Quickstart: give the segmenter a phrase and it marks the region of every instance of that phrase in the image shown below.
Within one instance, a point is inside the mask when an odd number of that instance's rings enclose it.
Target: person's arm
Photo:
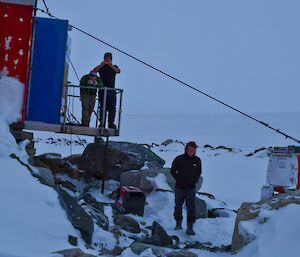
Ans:
[[[114,65],[111,63],[106,64],[113,69],[116,73],[120,73],[121,71],[117,65]]]
[[[202,165],[200,157],[198,163],[199,166],[196,179],[196,183],[197,183],[202,173]]]
[[[102,64],[100,64],[93,69],[92,71],[95,72],[99,72],[100,69],[107,64],[107,62],[106,64],[103,60],[101,63]]]
[[[173,177],[175,180],[176,182],[178,175],[178,171],[179,173],[178,168],[179,170],[179,164],[178,157],[177,157],[173,160],[170,172]]]

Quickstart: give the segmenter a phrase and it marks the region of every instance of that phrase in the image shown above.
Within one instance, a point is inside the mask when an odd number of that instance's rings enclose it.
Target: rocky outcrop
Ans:
[[[89,246],[92,242],[92,236],[94,229],[94,224],[92,219],[81,207],[78,203],[76,198],[75,198],[71,196],[65,191],[59,187],[57,185],[56,189],[58,193],[61,205],[65,210],[67,214],[68,218],[74,227],[80,231],[83,239]]]
[[[278,195],[270,199],[262,201],[255,203],[243,203],[239,209],[238,212],[235,223],[235,226],[232,241],[232,250],[235,251],[240,250],[244,246],[248,244],[256,238],[256,234],[249,234],[249,231],[246,232],[242,230],[241,223],[244,222],[251,222],[256,220],[261,224],[266,223],[268,219],[258,220],[257,219],[262,210],[277,210],[286,206],[290,204],[295,204],[300,205],[300,191],[296,191],[292,192]]]
[[[41,155],[37,156],[30,157],[28,160],[30,164],[32,166],[45,168],[52,171],[51,172],[55,175],[56,174],[67,174],[70,178],[79,180],[82,174],[79,170],[73,167],[72,166],[70,162],[66,159],[62,159],[60,154],[50,153],[46,153]]]

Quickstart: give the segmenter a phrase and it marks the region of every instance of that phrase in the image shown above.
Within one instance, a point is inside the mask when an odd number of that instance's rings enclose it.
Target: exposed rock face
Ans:
[[[117,214],[114,218],[114,223],[119,226],[126,231],[132,233],[140,233],[141,231],[140,227],[138,222],[136,221],[131,217],[130,216]]]
[[[97,202],[97,200],[90,194],[85,194],[82,196],[82,200],[84,200],[84,204],[83,202],[81,205],[85,210],[93,219],[98,227],[100,227],[107,231],[109,230],[109,221],[108,217],[104,214],[104,207],[102,203]]]
[[[107,171],[106,178],[111,179],[119,180],[122,173],[126,171],[133,170],[138,170],[145,166],[152,168],[162,168],[165,162],[151,151],[147,149],[142,145],[125,142],[109,142],[108,150],[107,155]],[[93,143],[88,145],[84,152],[82,156],[85,171],[94,175],[102,179],[103,173],[103,165],[105,149],[105,144],[101,143]]]
[[[59,173],[63,173],[68,175],[71,178],[76,179],[78,180],[81,176],[81,174],[79,170],[72,167],[70,162],[66,159],[61,159],[61,155],[53,153],[46,153],[41,155],[32,157],[28,160],[31,165],[33,166],[45,168],[51,170],[54,175]]]
[[[81,207],[77,202],[77,199],[71,196],[65,191],[59,187],[55,187],[59,195],[61,205],[66,211],[68,217],[73,226],[81,232],[82,237],[86,243],[90,245],[92,242],[92,236],[94,229],[94,224],[92,219]]]
[[[300,191],[296,191],[292,192],[278,195],[270,199],[262,201],[255,203],[243,203],[239,209],[236,220],[235,225],[232,241],[232,250],[235,251],[240,250],[244,246],[251,242],[256,239],[254,234],[245,235],[245,233],[242,233],[240,226],[241,222],[249,221],[253,221],[258,218],[259,215],[262,210],[277,210],[286,206],[290,204],[296,204],[300,205]],[[268,221],[263,219],[262,224]]]

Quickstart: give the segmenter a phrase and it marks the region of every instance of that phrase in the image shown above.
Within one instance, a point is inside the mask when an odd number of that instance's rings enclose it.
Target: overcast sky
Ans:
[[[68,19],[70,23],[83,29],[127,52],[216,97],[246,112],[284,112],[299,111],[300,86],[300,14],[300,0],[188,0],[184,1],[174,0],[153,0],[149,1],[135,0],[108,0],[88,0],[84,1],[72,0],[47,0],[47,4],[53,15],[63,19]],[[114,57],[113,62],[119,66],[122,72],[117,78],[117,87],[125,89],[124,113],[192,113],[225,112],[225,108],[205,97],[192,91],[113,50],[73,30],[70,34],[72,41],[72,50],[71,57],[80,75],[84,75],[102,61],[104,52],[111,51]],[[77,83],[75,75],[70,71],[70,81]],[[43,7],[41,0],[38,7]]]

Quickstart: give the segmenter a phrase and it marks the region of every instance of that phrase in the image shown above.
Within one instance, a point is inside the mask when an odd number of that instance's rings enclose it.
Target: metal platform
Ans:
[[[46,131],[65,134],[75,134],[82,135],[99,137],[101,136],[105,137],[114,136],[119,136],[119,130],[117,129],[105,128],[95,128],[77,125],[78,124],[68,124],[64,125],[58,124],[51,124],[40,122],[29,121],[25,121],[24,128],[24,129],[29,130],[35,130]]]

